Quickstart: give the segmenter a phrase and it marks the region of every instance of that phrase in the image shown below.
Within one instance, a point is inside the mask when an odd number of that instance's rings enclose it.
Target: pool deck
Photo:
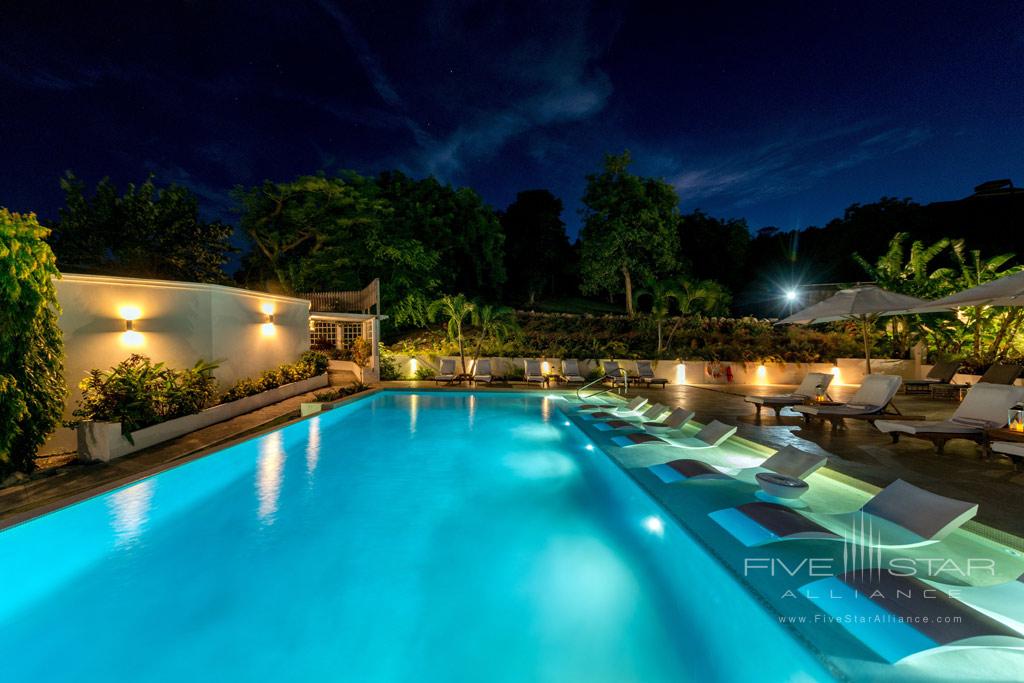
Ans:
[[[937,455],[929,442],[907,438],[896,445],[866,422],[851,419],[846,430],[833,432],[825,423],[805,427],[797,414],[786,410],[778,419],[767,409],[758,422],[753,406],[743,401],[743,395],[785,393],[793,387],[762,385],[671,385],[661,389],[631,390],[672,407],[681,406],[694,410],[700,422],[716,419],[739,426],[739,436],[775,448],[790,444],[803,449],[830,453],[829,469],[882,488],[898,478],[940,494],[980,503],[977,522],[1024,538],[1024,472],[1019,472],[1004,458],[980,459],[976,445],[963,440],[949,442],[944,455]],[[311,399],[309,395],[295,397],[109,463],[78,464],[59,468],[47,476],[36,476],[29,481],[0,489],[0,527],[163,469],[183,459],[198,456],[298,418],[298,404]],[[956,402],[899,394],[894,402],[904,414],[926,415],[928,419],[945,419],[955,410]],[[382,382],[382,388],[436,389],[434,382]],[[842,386],[831,388],[832,397],[840,401],[852,394],[856,387]],[[548,391],[518,384],[491,389]],[[466,390],[470,387],[457,385],[440,389]]]

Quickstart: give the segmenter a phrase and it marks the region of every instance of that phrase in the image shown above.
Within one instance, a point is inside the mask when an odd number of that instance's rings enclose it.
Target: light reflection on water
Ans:
[[[321,427],[320,422],[321,418],[318,416],[309,420],[308,425],[309,430],[306,451],[306,464],[307,474],[311,477],[315,472],[319,461],[321,444]]]
[[[269,525],[274,523],[274,516],[278,508],[278,503],[283,477],[283,471],[286,457],[283,446],[283,437],[281,432],[277,431],[267,435],[260,440],[256,477],[257,494],[259,502],[258,515],[263,523]]]
[[[474,422],[476,410],[476,398],[474,395],[470,395],[468,400],[469,416],[468,427],[471,431],[474,426]]]
[[[409,410],[410,418],[410,425],[409,427],[410,435],[415,435],[417,426],[418,411],[419,403],[419,395],[415,394],[410,396],[410,406]]]
[[[116,546],[122,547],[134,544],[142,534],[149,517],[151,503],[156,479],[149,479],[112,494],[108,500],[108,505],[112,513],[111,524],[114,534]]]

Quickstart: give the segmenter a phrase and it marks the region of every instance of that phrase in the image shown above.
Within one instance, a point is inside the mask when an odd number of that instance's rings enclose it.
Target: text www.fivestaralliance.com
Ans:
[[[962,616],[929,617],[925,616],[910,616],[904,617],[893,615],[846,615],[839,617],[827,615],[814,615],[813,617],[803,616],[782,616],[778,617],[780,623],[797,624],[831,623],[846,624],[875,624],[900,623],[913,624],[936,623],[961,623]]]

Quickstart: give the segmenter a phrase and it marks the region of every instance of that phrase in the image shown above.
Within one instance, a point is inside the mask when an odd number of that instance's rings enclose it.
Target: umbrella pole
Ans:
[[[867,374],[871,374],[871,367],[870,348],[867,316],[863,316],[861,319],[864,348]]]

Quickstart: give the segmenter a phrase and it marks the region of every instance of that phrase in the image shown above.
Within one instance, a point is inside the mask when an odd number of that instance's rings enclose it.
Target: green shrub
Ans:
[[[285,364],[263,372],[258,378],[245,378],[240,380],[221,395],[220,403],[227,403],[260,393],[274,388],[320,375],[327,371],[329,360],[327,355],[319,351],[310,350],[303,353],[295,363]]]
[[[420,380],[429,380],[436,376],[439,372],[435,369],[424,365],[422,365],[417,368],[415,375],[415,379]]]
[[[0,358],[0,477],[11,470],[31,471],[36,450],[60,422],[66,391],[63,375],[63,342],[57,319],[59,311],[53,279],[59,277],[53,254],[45,240],[50,231],[39,225],[34,214],[16,214],[0,208]]]
[[[138,354],[133,354],[106,372],[95,369],[89,372],[79,385],[83,395],[73,413],[74,419],[67,424],[73,426],[85,420],[120,422],[124,434],[168,420],[196,413],[211,404],[216,394],[216,382],[212,373],[217,366],[200,360],[191,369],[177,370],[165,367],[163,363],[153,364],[149,358]]]
[[[394,354],[387,349],[382,342],[379,346],[380,371],[379,376],[382,381],[392,381],[401,379],[400,371],[394,360]]]

